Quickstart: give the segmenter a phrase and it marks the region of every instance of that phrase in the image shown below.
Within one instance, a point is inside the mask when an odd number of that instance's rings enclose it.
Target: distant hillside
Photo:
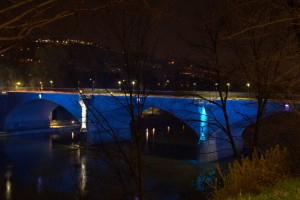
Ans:
[[[118,81],[122,80],[125,75],[124,68],[124,63],[121,51],[90,42],[70,39],[62,40],[39,39],[35,41],[19,44],[14,48],[0,56],[0,86],[14,87],[17,82],[22,84],[18,86],[37,87],[42,83],[44,88],[51,87],[73,87],[118,88]],[[172,58],[158,59],[146,55],[145,59],[143,64],[146,76],[143,76],[147,89],[168,90],[214,90],[215,86],[214,75],[208,70],[203,67],[195,65],[189,61]]]

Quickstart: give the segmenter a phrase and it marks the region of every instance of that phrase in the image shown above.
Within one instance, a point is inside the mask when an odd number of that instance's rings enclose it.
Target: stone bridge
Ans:
[[[73,116],[74,120],[81,124],[81,129],[87,129],[88,141],[92,143],[116,139],[127,140],[131,140],[130,129],[130,122],[131,118],[128,111],[127,100],[126,96],[119,94],[91,94],[82,97],[79,93],[53,92],[38,92],[3,92],[0,96],[0,130],[10,132],[15,131],[48,128],[50,127],[51,116],[54,109],[61,106]],[[224,117],[221,109],[214,104],[210,104],[204,100],[191,97],[160,95],[150,95],[146,99],[143,109],[145,111],[154,108],[158,108],[173,115],[192,128],[199,137],[198,146],[198,158],[200,162],[205,162],[217,160],[232,155],[230,144],[226,141],[226,137],[223,131],[213,124],[217,123],[224,124]],[[255,101],[250,99],[236,99],[227,100],[227,107],[231,128],[234,135],[238,150],[242,151],[243,145],[241,139],[242,133],[245,127],[253,123],[255,118],[257,105]],[[270,102],[267,106],[265,116],[284,111],[288,109],[288,105],[281,102]],[[135,98],[135,103],[139,103],[145,99]]]

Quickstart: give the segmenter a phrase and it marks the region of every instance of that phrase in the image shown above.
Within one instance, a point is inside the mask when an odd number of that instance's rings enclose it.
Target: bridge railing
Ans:
[[[118,90],[120,89],[112,88],[107,89],[105,88],[65,88],[43,87],[44,88],[38,87],[25,87],[15,86],[13,87],[0,87],[0,91],[5,92],[47,92],[51,93],[51,92],[77,93],[81,92],[84,94],[96,94],[123,95],[125,92]],[[160,96],[172,96],[193,97],[197,98],[204,97],[210,99],[219,99],[219,94],[215,91],[177,91],[155,90],[149,90],[145,92],[147,95]],[[249,99],[254,98],[254,94],[247,92],[234,92],[232,91],[228,93],[228,99]],[[296,94],[273,94],[274,98],[284,100],[284,99],[295,100],[300,100],[300,95]],[[136,90],[132,92],[137,92]]]

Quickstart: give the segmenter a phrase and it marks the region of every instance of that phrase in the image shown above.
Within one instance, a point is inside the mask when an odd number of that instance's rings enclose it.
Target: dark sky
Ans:
[[[182,38],[188,38],[195,37],[195,34],[192,33],[192,28],[193,24],[196,20],[195,15],[200,9],[200,4],[201,0],[176,0],[173,5],[169,9],[171,13],[166,13],[166,16],[163,16],[162,21],[159,25],[156,31],[158,31],[160,35],[160,39],[157,47],[156,54],[158,56],[188,56],[189,51],[184,42]],[[38,37],[61,38],[73,38],[99,42],[103,39],[99,35],[99,27],[93,18],[97,15],[85,12],[72,17],[68,18],[55,23],[51,25],[46,29],[34,34]]]

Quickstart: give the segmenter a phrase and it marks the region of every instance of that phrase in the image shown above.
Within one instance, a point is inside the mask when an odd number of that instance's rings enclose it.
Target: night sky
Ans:
[[[159,42],[156,51],[156,56],[161,57],[188,56],[191,52],[184,41],[184,39],[193,37],[194,39],[198,35],[192,32],[194,24],[197,20],[196,13],[199,12],[201,1],[197,0],[187,0],[183,1],[179,0],[175,0],[170,7],[167,13],[163,17],[155,30],[159,32]],[[93,42],[103,42],[103,38],[101,38],[101,28],[97,22],[97,13],[89,12],[81,12],[74,16],[63,19],[56,22],[33,34],[34,37],[57,38],[63,39],[68,38],[86,40]]]

